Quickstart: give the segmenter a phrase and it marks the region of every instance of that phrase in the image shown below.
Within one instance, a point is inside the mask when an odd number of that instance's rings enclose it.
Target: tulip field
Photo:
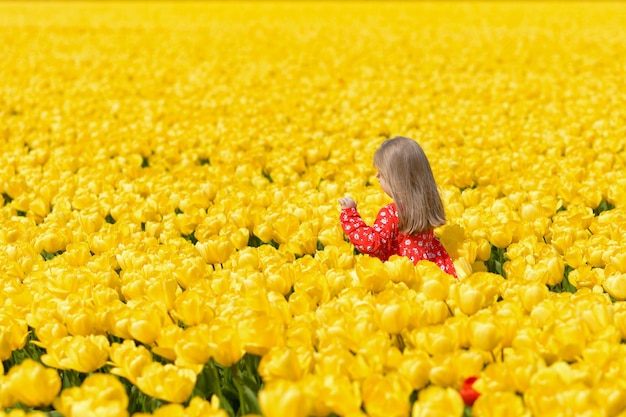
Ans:
[[[464,417],[542,416],[626,417],[626,6],[619,2],[264,2],[52,2],[0,2],[0,379],[0,416],[99,417]],[[422,144],[432,166],[447,213],[447,224],[434,231],[454,259],[458,280],[428,262],[394,256],[385,263],[356,251],[341,231],[339,197],[352,196],[367,223],[390,201],[378,184],[372,155],[383,140],[400,134]]]

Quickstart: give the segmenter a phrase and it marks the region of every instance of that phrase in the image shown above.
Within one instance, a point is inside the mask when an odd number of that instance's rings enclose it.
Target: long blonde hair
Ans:
[[[374,155],[374,164],[388,185],[389,190],[398,210],[398,227],[400,232],[407,234],[415,234],[441,226],[446,222],[444,209],[429,161],[420,145],[414,140],[404,137],[395,137],[384,141]]]

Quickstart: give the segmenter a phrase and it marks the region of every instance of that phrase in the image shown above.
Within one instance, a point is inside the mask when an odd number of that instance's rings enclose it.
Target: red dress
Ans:
[[[355,207],[341,210],[340,221],[342,228],[352,243],[359,252],[371,255],[385,261],[391,256],[395,254],[408,257],[414,264],[422,260],[428,260],[435,263],[444,271],[456,277],[456,272],[451,258],[446,250],[431,230],[412,235],[403,234],[398,231],[398,214],[395,204],[391,203],[380,210],[373,225],[369,226],[365,223]]]

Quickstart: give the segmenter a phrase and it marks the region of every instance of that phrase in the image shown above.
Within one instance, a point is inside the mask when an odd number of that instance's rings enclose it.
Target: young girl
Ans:
[[[347,196],[339,200],[341,208],[340,222],[344,231],[354,246],[361,252],[377,257],[383,261],[395,254],[406,256],[416,263],[421,260],[428,260],[434,262],[444,271],[456,277],[456,272],[450,256],[438,239],[434,236],[433,229],[445,223],[445,215],[443,206],[428,159],[419,144],[410,138],[397,137],[384,141],[374,155],[374,164],[378,170],[377,177],[384,192],[392,198],[394,202],[382,208],[379,212],[373,226],[367,226],[356,209],[356,202]]]

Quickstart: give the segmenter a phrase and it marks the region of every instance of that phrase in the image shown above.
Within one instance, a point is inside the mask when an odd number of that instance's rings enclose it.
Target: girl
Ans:
[[[379,212],[373,226],[367,226],[356,209],[356,202],[347,196],[339,200],[341,208],[340,222],[344,231],[354,246],[361,252],[377,257],[383,261],[396,254],[409,257],[415,264],[422,259],[434,262],[444,271],[456,277],[456,272],[450,256],[438,239],[434,236],[433,229],[445,224],[445,215],[443,206],[428,159],[419,144],[413,140],[405,137],[395,137],[384,142],[374,154],[374,164],[378,170],[377,177],[384,192],[392,198],[394,202],[382,208]]]

